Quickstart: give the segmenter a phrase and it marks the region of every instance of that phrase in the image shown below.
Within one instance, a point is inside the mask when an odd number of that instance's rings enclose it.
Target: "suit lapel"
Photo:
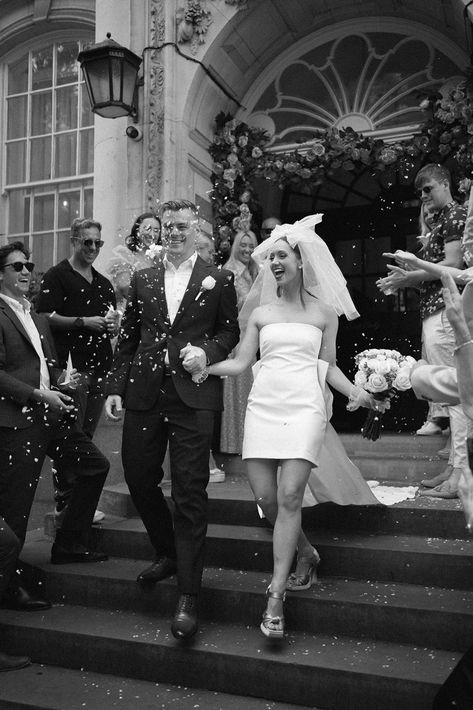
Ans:
[[[172,324],[173,329],[185,311],[195,300],[201,289],[202,282],[210,270],[210,266],[207,264],[198,256],[191,274],[188,285],[186,289],[176,316]]]
[[[19,319],[16,315],[13,309],[2,299],[0,299],[0,308],[26,340],[32,345],[31,340],[28,334],[23,325]]]
[[[146,286],[150,288],[152,292],[151,302],[155,302],[163,323],[163,329],[167,331],[170,327],[170,322],[165,294],[164,273],[164,267],[161,261],[156,267],[151,269],[152,276],[150,278]]]

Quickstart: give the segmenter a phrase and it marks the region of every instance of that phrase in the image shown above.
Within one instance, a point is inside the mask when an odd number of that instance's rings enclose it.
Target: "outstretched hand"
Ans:
[[[412,270],[416,268],[417,261],[417,257],[413,254],[409,252],[401,250],[397,250],[393,253],[386,252],[381,255],[387,258],[391,258],[395,260],[398,267],[400,267],[405,270]]]
[[[447,317],[452,326],[457,331],[462,329],[467,337],[470,330],[469,324],[473,324],[473,283],[469,282],[466,286],[462,295],[460,294],[457,286],[451,274],[447,270],[443,270],[441,277],[443,287],[443,297],[445,304]]]

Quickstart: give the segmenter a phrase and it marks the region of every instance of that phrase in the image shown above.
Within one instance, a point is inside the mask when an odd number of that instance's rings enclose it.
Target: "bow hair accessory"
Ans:
[[[245,327],[251,312],[258,306],[273,301],[277,298],[277,284],[270,270],[268,255],[274,248],[276,242],[284,237],[293,250],[297,246],[301,256],[304,288],[315,297],[332,306],[339,316],[343,314],[350,320],[360,317],[347,289],[347,283],[324,240],[314,232],[314,227],[321,222],[323,214],[314,214],[306,217],[292,224],[277,225],[273,230],[270,237],[257,246],[253,252],[252,257],[260,267],[260,272],[251,289],[240,313],[240,326]]]

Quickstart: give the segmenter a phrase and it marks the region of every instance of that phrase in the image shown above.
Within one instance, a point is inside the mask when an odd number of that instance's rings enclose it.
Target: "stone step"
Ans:
[[[230,693],[237,693],[281,702],[343,710],[359,710],[363,708],[382,708],[388,710],[430,710],[433,697],[461,657],[459,653],[405,644],[389,643],[318,633],[289,632],[287,639],[276,646],[265,639],[256,627],[204,621],[193,641],[185,644],[177,642],[169,633],[169,619],[158,610],[151,613],[99,609],[85,606],[59,605],[43,614],[29,614],[0,611],[3,641],[12,653],[20,653],[27,649],[35,663],[60,666],[92,673],[109,673],[112,668],[115,676]]]
[[[318,582],[309,590],[288,594],[285,610],[288,627],[294,631],[350,636],[365,639],[405,643],[457,651],[466,651],[473,637],[473,591],[467,591],[397,583],[384,583],[331,577],[321,573]],[[114,558],[98,565],[72,565],[56,566],[50,564],[50,545],[45,539],[27,543],[22,558],[35,569],[35,583],[40,585],[44,595],[56,604],[87,605],[100,608],[152,612],[159,608],[160,613],[172,617],[176,601],[176,578],[172,577],[145,588],[136,583],[136,576],[150,563],[145,560]],[[264,591],[270,580],[268,572],[215,568],[206,568],[200,604],[200,618],[212,621],[258,626],[264,605]]]
[[[109,674],[64,668],[42,664],[33,664],[27,668],[14,673],[2,674],[2,681],[0,687],[0,709],[5,710],[77,710],[106,710],[119,707],[125,710],[154,710],[158,708],[166,710],[194,710],[199,707],[205,710],[284,710],[296,710],[302,706],[211,691],[200,690],[191,688],[130,678],[117,677]]]
[[[442,537],[469,538],[461,505],[458,499],[446,500],[420,496],[389,506],[341,506],[327,503],[303,509],[303,528],[322,529],[354,530],[378,533],[382,532]],[[267,522],[259,517],[251,490],[246,480],[235,476],[230,476],[222,483],[208,485],[209,505],[209,522],[217,524],[245,525],[267,527]],[[111,486],[105,486],[100,503],[100,508],[113,518],[137,517],[137,514],[125,482]],[[53,535],[53,517],[48,514],[45,526],[47,533]],[[164,486],[163,490],[170,504],[170,486]]]
[[[383,582],[395,582],[469,590],[473,589],[473,577],[471,573],[473,553],[473,541],[465,539],[430,537],[420,535],[382,534],[318,529],[305,531],[322,556],[321,575],[344,577]],[[206,544],[206,565],[211,566],[257,571],[269,571],[272,567],[272,531],[268,528],[238,525],[220,525],[210,524]],[[95,544],[111,556],[133,559],[153,560],[154,551],[141,521],[136,518],[107,522],[94,531]]]

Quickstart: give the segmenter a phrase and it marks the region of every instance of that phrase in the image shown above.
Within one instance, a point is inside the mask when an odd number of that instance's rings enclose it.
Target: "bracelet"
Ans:
[[[473,339],[468,340],[456,346],[453,351],[455,353],[459,351],[461,349],[468,345],[473,344]]]

